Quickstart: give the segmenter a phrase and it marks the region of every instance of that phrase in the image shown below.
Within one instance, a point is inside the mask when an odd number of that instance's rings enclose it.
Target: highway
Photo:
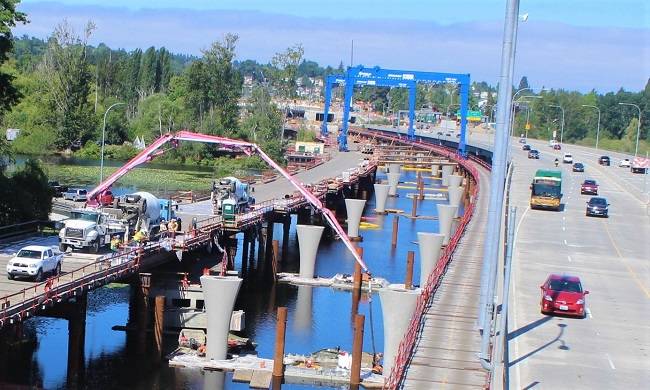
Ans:
[[[643,194],[644,175],[631,173],[629,169],[617,167],[622,155],[564,144],[562,151],[553,151],[546,142],[530,141],[531,145],[540,151],[541,160],[529,160],[518,142],[513,138],[512,155],[515,165],[512,184],[512,204],[518,208],[517,235],[513,261],[513,276],[509,322],[509,369],[510,389],[550,389],[559,388],[582,389],[645,388],[650,381],[650,219],[648,215],[647,196]],[[582,279],[583,289],[591,291],[586,299],[588,315],[583,319],[544,316],[540,312],[540,287],[549,273],[565,273],[577,275]],[[554,167],[553,160],[557,157],[561,161],[564,152],[573,153],[574,161],[585,163],[585,173],[572,173],[570,164],[560,164],[563,174],[564,211],[558,212],[528,209],[530,191],[529,186],[536,169]],[[611,205],[609,218],[585,217],[585,203],[591,196],[580,195],[580,184],[586,178],[596,179],[600,185],[599,196],[605,196]],[[604,154],[612,156],[612,166],[604,167],[597,164],[598,157]]]

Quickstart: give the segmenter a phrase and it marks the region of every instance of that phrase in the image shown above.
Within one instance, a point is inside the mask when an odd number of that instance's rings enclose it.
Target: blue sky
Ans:
[[[15,33],[47,37],[57,23],[65,18],[78,27],[91,18],[98,26],[91,43],[104,42],[111,46],[129,49],[164,46],[175,52],[196,54],[229,31],[239,34],[238,58],[267,62],[273,54],[296,43],[304,44],[306,58],[336,66],[340,61],[349,62],[350,40],[355,40],[355,63],[392,68],[470,73],[474,80],[495,83],[498,77],[505,0],[392,0],[319,1],[297,0],[160,0],[154,1],[120,0],[105,1],[91,0],[63,0],[53,3],[30,0],[23,0],[20,8],[28,13],[31,23],[17,29]],[[632,90],[642,90],[650,74],[650,1],[630,0],[528,0],[521,3],[520,11],[530,15],[528,22],[520,25],[516,78],[526,74],[532,85],[568,89],[610,91],[622,87]]]

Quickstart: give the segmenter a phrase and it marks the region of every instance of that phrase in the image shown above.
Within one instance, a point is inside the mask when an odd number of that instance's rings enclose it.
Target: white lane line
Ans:
[[[565,231],[566,231],[566,227],[564,226],[562,226],[562,230]]]
[[[566,219],[566,217],[563,216],[562,219],[564,222]]]
[[[512,300],[512,311],[513,329],[519,329],[517,318],[517,304],[516,300],[517,296],[516,289],[516,283],[517,277],[511,278]],[[519,230],[531,206],[528,206],[522,215],[515,229],[515,235],[514,244],[512,250],[516,257],[517,255],[516,249]],[[515,364],[515,388],[521,388],[521,364]],[[514,344],[514,354],[515,358],[520,357],[519,350],[519,339],[515,337]],[[518,276],[519,266],[519,262],[516,261],[514,265],[516,269],[515,275]]]
[[[567,255],[568,261],[571,262],[572,262],[571,256]]]
[[[591,319],[593,318],[590,308],[586,308],[585,311],[588,317]],[[597,333],[596,331],[597,335],[599,335],[598,331]]]
[[[606,356],[610,366],[612,370],[616,370],[616,368],[610,356],[606,352]]]
[[[564,239],[564,244],[567,245],[568,245],[567,242],[567,241],[568,240]]]

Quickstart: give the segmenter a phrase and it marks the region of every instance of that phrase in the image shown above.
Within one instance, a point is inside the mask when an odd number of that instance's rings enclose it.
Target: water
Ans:
[[[191,369],[174,369],[166,365],[156,366],[148,358],[135,354],[135,343],[123,332],[110,330],[113,325],[124,325],[128,322],[130,287],[103,288],[89,294],[87,320],[85,355],[85,387],[91,389],[249,389],[248,383],[232,383],[232,374],[207,372]],[[352,332],[351,293],[320,287],[282,285],[266,286],[253,282],[244,282],[235,307],[246,311],[246,328],[242,335],[251,338],[258,343],[257,351],[261,357],[273,358],[276,310],[278,306],[288,306],[286,352],[307,354],[323,348],[339,346],[349,352],[352,344]],[[11,359],[4,371],[0,371],[0,382],[43,387],[49,389],[66,388],[67,321],[37,317],[26,322],[26,332],[35,343],[20,347],[19,359]],[[374,216],[374,198],[367,203],[365,216],[382,227],[378,230],[362,230],[364,257],[373,275],[385,278],[394,283],[404,283],[407,250],[416,251],[416,263],[413,280],[419,282],[419,265],[416,241],[418,231],[438,232],[437,220],[421,220],[400,219],[397,249],[391,249],[390,240],[393,216]],[[320,276],[332,276],[337,273],[352,274],[354,267],[354,260],[341,241],[322,240],[317,259],[316,274]],[[359,305],[359,313],[365,315],[364,352],[383,351],[383,333],[381,303],[377,294],[371,298],[364,294]],[[282,271],[298,271],[298,249],[294,223],[290,232],[287,253],[282,253]],[[415,190],[399,189],[399,198],[389,198],[386,207],[410,211],[412,200],[404,195]],[[419,204],[419,215],[435,215],[435,201],[426,201]],[[204,263],[211,260],[208,255],[197,253],[200,262],[191,267],[195,270],[200,270]],[[414,172],[403,172],[402,181],[416,181]],[[276,224],[275,239],[282,239],[282,225]],[[174,337],[167,337],[165,343],[171,350],[176,341]],[[311,386],[283,385],[284,389],[305,389]],[[181,263],[170,263],[169,269],[185,269]],[[236,268],[241,270],[241,262],[238,258]]]

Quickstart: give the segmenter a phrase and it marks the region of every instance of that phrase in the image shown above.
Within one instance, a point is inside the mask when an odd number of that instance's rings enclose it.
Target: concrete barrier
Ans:
[[[442,185],[444,186],[448,186],[449,184],[449,176],[452,175],[454,167],[451,165],[443,165],[442,168]]]
[[[452,222],[458,207],[454,206],[441,204],[437,204],[438,217],[439,227],[439,233],[445,236],[443,243],[447,244],[451,235]]]
[[[432,164],[431,169],[431,175],[434,177],[438,177],[439,172],[440,168],[441,167],[437,164]]]
[[[458,217],[461,199],[465,189],[464,187],[452,186],[448,186],[449,205],[457,207],[455,212],[454,217]]]
[[[313,278],[315,266],[316,256],[319,244],[324,228],[323,226],[303,225],[296,225],[300,257],[299,262],[300,260],[299,276],[303,278]]]
[[[205,309],[207,317],[207,335],[208,341],[206,354],[207,358],[217,360],[224,360],[227,356],[227,343],[232,313],[237,295],[242,281],[240,277],[226,276],[217,276],[205,275],[200,277],[205,303]]]
[[[459,175],[450,175],[448,179],[448,186],[451,187],[457,187],[462,185],[462,183],[463,177]]]
[[[346,208],[347,212],[347,226],[348,236],[352,238],[359,237],[359,227],[366,201],[357,199],[345,199]]]
[[[441,247],[443,243],[445,236],[441,234],[424,232],[418,232],[418,244],[420,256],[420,286],[423,287],[427,280],[429,275],[434,268],[440,256]]]
[[[389,192],[390,186],[385,184],[374,184],[375,200],[376,206],[375,211],[378,213],[385,213],[385,206]]]
[[[396,196],[397,192],[397,186],[399,182],[400,176],[401,175],[398,171],[397,173],[387,173],[389,189],[388,195],[391,196]]]
[[[421,289],[406,290],[403,284],[391,284],[386,288],[379,290],[382,309],[384,336],[383,374],[385,378],[389,376],[391,370],[398,351],[399,345],[407,329],[417,303],[417,297],[420,295]]]

